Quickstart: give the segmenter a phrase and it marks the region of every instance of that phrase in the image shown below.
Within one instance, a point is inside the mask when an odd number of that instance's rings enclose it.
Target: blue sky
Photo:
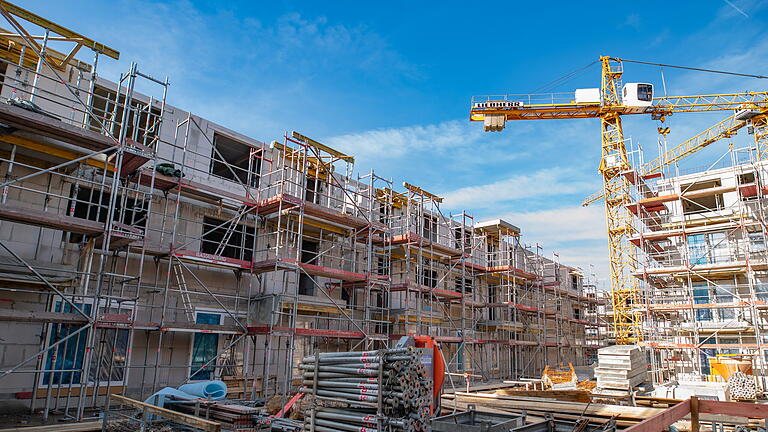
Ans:
[[[750,0],[705,0],[693,2],[502,2],[468,7],[466,2],[244,1],[27,1],[17,3],[121,51],[121,61],[102,61],[102,75],[113,80],[135,60],[146,74],[171,77],[170,103],[268,143],[293,129],[357,155],[359,171],[372,169],[398,183],[407,181],[446,197],[445,212],[468,209],[478,220],[501,217],[521,227],[528,243],[539,242],[550,252],[555,250],[566,264],[585,266],[593,262],[600,278],[607,276],[607,253],[602,206],[579,207],[582,198],[598,188],[599,128],[596,120],[512,122],[503,133],[483,133],[481,124],[467,122],[470,96],[480,94],[528,93],[605,55],[768,75],[768,14],[765,2]],[[768,81],[663,69],[669,95],[766,89]],[[669,145],[677,144],[723,116],[682,114],[670,118]],[[656,123],[645,117],[625,121],[625,134],[646,150],[646,159],[656,155]],[[625,81],[653,82],[661,94],[660,68],[625,64]],[[553,90],[562,91],[599,86],[599,70],[596,64]],[[725,141],[686,162],[689,166],[702,166],[727,149]]]

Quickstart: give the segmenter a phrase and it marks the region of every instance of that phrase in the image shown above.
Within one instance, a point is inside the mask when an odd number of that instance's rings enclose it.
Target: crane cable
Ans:
[[[632,60],[620,58],[616,58],[616,60],[633,63],[665,67],[697,71],[714,73],[746,77],[761,79],[768,79],[768,76],[762,75],[748,74],[726,71],[717,70],[682,66],[665,64],[660,63],[648,62],[636,60]]]
[[[599,59],[590,63],[585,66],[564,75],[538,88],[530,93],[537,93],[552,89],[564,83],[568,80],[572,78],[579,73],[599,62]]]

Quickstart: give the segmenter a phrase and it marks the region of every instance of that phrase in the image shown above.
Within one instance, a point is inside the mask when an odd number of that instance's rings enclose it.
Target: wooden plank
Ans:
[[[38,209],[30,209],[4,204],[0,206],[0,219],[20,223],[65,231],[79,234],[96,235],[102,233],[105,229],[105,224],[89,220],[61,214],[56,214]]]
[[[543,411],[593,415],[609,417],[616,415],[624,419],[637,419],[642,420],[655,416],[665,410],[654,408],[631,407],[599,404],[588,404],[576,402],[555,401],[538,398],[503,396],[491,394],[480,394],[457,392],[457,400],[466,401],[502,408],[506,407],[515,408],[543,410]]]
[[[118,395],[111,395],[111,399],[121,404],[130,406],[140,411],[156,415],[196,428],[209,432],[221,432],[221,423],[206,420],[198,417],[177,412]]]
[[[83,154],[51,145],[47,143],[43,143],[15,135],[5,134],[0,136],[0,141],[26,148],[35,151],[43,153],[66,160],[72,160],[82,156]],[[90,159],[87,159],[83,162],[88,165],[103,169],[105,168],[105,162],[97,160],[95,157]],[[109,165],[108,170],[114,170],[114,165]]]
[[[519,384],[513,383],[495,383],[491,384],[486,384],[470,386],[470,392],[477,391],[494,390],[508,388],[517,386]],[[453,393],[457,391],[461,391],[465,390],[465,386],[460,386],[460,390],[455,390],[446,388],[443,392],[445,394],[449,394]]]
[[[5,321],[16,322],[39,323],[79,324],[85,324],[89,321],[78,314],[57,312],[21,310],[5,309],[0,309],[0,322]]]
[[[690,414],[691,424],[691,432],[700,432],[699,418],[699,414],[698,397],[693,396],[689,399],[690,408],[691,416]]]
[[[625,432],[657,432],[662,431],[677,421],[682,419],[690,413],[691,407],[690,400],[685,400],[669,409],[665,410],[659,414],[649,418],[625,430]]]
[[[65,123],[57,119],[8,104],[0,104],[0,121],[8,125],[23,130],[60,140],[74,145],[92,150],[104,150],[117,145],[117,141],[113,138],[76,126]]]
[[[587,403],[591,400],[589,392],[581,390],[526,390],[504,389],[496,390],[496,394],[517,397],[531,397],[566,401]]]
[[[539,413],[537,411],[536,415],[531,415],[532,410],[520,409],[510,409],[492,408],[481,405],[476,405],[474,409],[478,412],[495,414],[510,415],[518,414],[525,411],[527,421],[540,421],[544,419],[544,415],[538,418]],[[573,414],[565,414],[558,412],[550,412],[553,418],[567,420],[577,420],[581,418],[585,418],[599,423],[608,420],[605,418],[584,416]],[[464,410],[468,409],[470,404],[461,402],[443,399],[441,406],[443,409],[452,408]],[[636,421],[616,419],[616,425],[627,427],[638,423]]]
[[[698,400],[699,413],[707,413],[719,415],[724,414],[732,416],[740,416],[752,418],[768,419],[768,404],[741,402],[731,402],[707,400]]]
[[[0,429],[0,432],[75,432],[98,431],[102,430],[102,421],[92,421],[90,422],[48,425],[42,426],[30,426]]]
[[[316,141],[301,134],[295,131],[292,131],[292,138],[313,146],[320,150],[324,151],[329,154],[338,158],[344,160],[354,163],[354,157],[348,155]]]

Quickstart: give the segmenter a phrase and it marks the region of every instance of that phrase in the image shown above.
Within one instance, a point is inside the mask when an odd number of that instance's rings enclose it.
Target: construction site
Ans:
[[[569,265],[510,220],[474,218],[472,208],[457,213],[444,210],[443,197],[390,172],[358,172],[355,157],[296,131],[273,137],[252,138],[176,106],[169,77],[131,62],[119,76],[101,76],[100,65],[120,59],[119,51],[54,22],[54,18],[0,1],[0,164],[0,431],[406,431],[765,431],[768,410],[768,256],[764,205],[768,202],[768,91],[657,98],[650,84],[622,82],[623,59],[600,57],[600,88],[576,90],[576,94],[473,96],[469,118],[498,133],[517,120],[597,118],[601,121],[603,190],[586,199],[584,205],[606,204],[611,289],[602,291],[592,270]],[[622,115],[646,115],[660,122],[673,113],[723,111],[725,119],[682,143],[667,146],[656,159],[628,150],[621,126]],[[699,150],[736,135],[740,131],[751,135],[748,147],[723,146],[722,156],[702,171],[682,172],[678,163]]]

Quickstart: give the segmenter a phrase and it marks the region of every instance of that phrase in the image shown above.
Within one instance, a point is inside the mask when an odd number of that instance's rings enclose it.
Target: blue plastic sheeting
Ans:
[[[227,393],[227,387],[225,383],[217,380],[206,381],[195,383],[186,384],[179,387],[178,389],[189,394],[194,395],[198,398],[205,398],[213,400],[219,400],[224,398]]]
[[[177,399],[188,400],[202,399],[219,400],[225,398],[227,391],[226,383],[216,380],[182,385],[178,389],[170,387],[163,388],[148,398],[145,402],[162,408],[167,400],[172,397]]]
[[[165,387],[154,394],[148,398],[145,402],[146,403],[160,407],[164,407],[165,401],[171,397],[178,398],[176,399],[191,400],[198,399],[199,397],[192,395],[171,387]]]

